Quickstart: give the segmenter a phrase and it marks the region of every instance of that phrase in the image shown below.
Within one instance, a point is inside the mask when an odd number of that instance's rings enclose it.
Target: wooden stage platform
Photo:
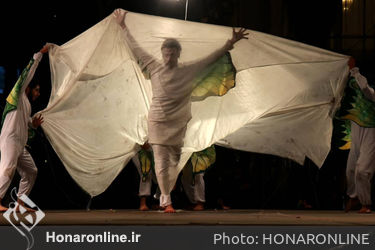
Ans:
[[[136,210],[93,210],[89,211],[81,210],[50,210],[42,211],[47,215],[38,223],[41,225],[262,225],[315,226],[319,225],[326,226],[375,226],[375,213],[367,214],[359,214],[355,211],[347,213],[335,210],[329,211],[325,210],[241,210],[233,209],[231,210],[207,210],[198,212],[185,210],[179,210],[174,214],[166,214],[161,211],[154,210],[143,212]],[[3,216],[0,216],[0,225],[10,225]]]

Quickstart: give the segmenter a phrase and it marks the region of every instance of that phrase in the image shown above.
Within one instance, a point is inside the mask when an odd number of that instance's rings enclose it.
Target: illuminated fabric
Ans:
[[[170,191],[172,189],[178,174],[193,152],[198,152],[214,144],[241,150],[278,155],[292,159],[302,164],[306,156],[313,160],[318,166],[322,165],[330,149],[332,129],[332,115],[339,104],[348,75],[347,56],[255,31],[250,31],[249,40],[240,40],[230,52],[231,61],[235,68],[235,86],[220,97],[203,94],[199,101],[192,102],[192,118],[188,124],[179,167],[169,170]],[[150,81],[145,78],[123,37],[123,32],[111,15],[65,44],[51,48],[49,52],[52,77],[52,89],[48,107],[42,111],[45,121],[42,126],[56,152],[75,181],[92,196],[98,195],[106,189],[136,152],[136,144],[141,145],[148,140],[147,117],[152,95]],[[160,47],[165,38],[172,37],[178,39],[182,46],[180,64],[200,59],[221,47],[232,35],[232,28],[133,13],[128,13],[126,23],[135,39],[145,51],[161,60]]]

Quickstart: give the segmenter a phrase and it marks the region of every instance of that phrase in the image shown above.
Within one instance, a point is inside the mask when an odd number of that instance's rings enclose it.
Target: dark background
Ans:
[[[290,160],[274,156],[239,151],[217,147],[217,163],[205,174],[206,186],[207,208],[218,208],[218,200],[223,199],[226,204],[234,208],[294,209],[301,208],[300,200],[305,200],[316,209],[342,209],[345,196],[345,169],[348,151],[339,151],[334,146],[323,167],[319,170],[308,158],[303,167]],[[14,1],[0,4],[0,64],[5,92],[1,96],[1,106],[5,105],[5,98],[28,61],[47,41],[61,45],[83,32],[109,15],[117,8],[122,8],[130,11],[173,18],[184,19],[185,1],[159,0],[103,0],[81,1],[30,1],[23,3]],[[189,0],[188,20],[228,26],[243,27],[298,41],[356,57],[357,64],[371,70],[374,65],[374,50],[359,46],[364,42],[375,38],[364,33],[349,38],[356,40],[352,46],[342,46],[342,41],[348,38],[342,31],[342,0],[318,0],[312,1],[290,0]],[[39,128],[38,134],[31,146],[31,152],[39,170],[38,176],[30,198],[43,209],[85,209],[90,198],[71,178]],[[136,169],[129,163],[106,191],[93,199],[90,208],[95,209],[106,209],[137,208],[139,179]],[[33,79],[42,85],[42,95],[33,106],[33,113],[42,109],[48,104],[50,86],[49,58],[45,55]],[[178,182],[173,197],[177,208],[183,208],[187,202]],[[13,186],[18,183],[19,177],[15,176]]]

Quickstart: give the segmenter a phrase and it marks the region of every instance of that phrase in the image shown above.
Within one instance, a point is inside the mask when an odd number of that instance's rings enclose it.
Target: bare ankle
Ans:
[[[164,210],[164,213],[176,213],[176,211],[173,207],[171,203],[170,205],[167,205]]]
[[[369,205],[362,205],[361,209],[357,212],[361,213],[371,213],[371,206]]]
[[[204,203],[202,202],[198,202],[194,205],[193,210],[196,211],[201,211],[205,209],[204,207]]]

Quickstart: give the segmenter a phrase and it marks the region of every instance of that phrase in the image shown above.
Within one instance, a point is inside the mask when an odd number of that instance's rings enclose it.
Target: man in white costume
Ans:
[[[147,156],[148,163],[145,162],[141,163],[139,155],[140,153],[139,151],[132,159],[132,161],[135,166],[136,167],[140,177],[139,190],[140,203],[139,210],[142,211],[147,211],[150,209],[147,205],[147,198],[151,195],[152,183],[158,184],[153,170],[151,165],[153,160],[148,157]],[[150,168],[149,173],[145,176],[143,176],[143,173],[142,168],[144,168],[147,166],[142,166],[143,164],[145,165],[150,164]],[[151,153],[152,155],[152,150],[150,146],[146,143],[145,145],[141,146],[143,150]],[[160,190],[158,187],[154,196],[155,199],[160,199]],[[145,160],[146,157],[142,159]]]
[[[147,211],[150,209],[147,205],[147,197],[151,196],[152,183],[158,184],[156,178],[154,171],[153,163],[153,154],[152,149],[150,145],[146,143],[146,144],[140,147],[142,148],[132,159],[133,164],[135,165],[140,176],[139,191],[140,203],[139,210],[143,211]],[[205,190],[204,173],[202,172],[198,174],[193,174],[193,166],[190,159],[183,169],[181,181],[186,195],[192,205],[191,209],[195,211],[200,211],[204,210],[205,196]],[[159,186],[153,197],[157,200],[159,200],[161,195]]]
[[[358,199],[362,206],[359,211],[359,213],[371,213],[371,180],[375,171],[375,127],[368,128],[360,126],[351,120],[351,146],[348,158],[346,171],[347,179],[347,193],[350,198],[346,206],[345,210],[348,211],[354,207],[355,204]],[[350,66],[351,68],[350,73],[353,78],[354,77],[365,97],[375,103],[375,96],[374,89],[369,86],[366,78],[360,74],[358,67],[352,68],[354,66],[353,58]]]
[[[183,168],[181,181],[186,195],[189,201],[192,205],[191,209],[195,211],[200,211],[204,210],[204,205],[206,201],[205,196],[205,190],[204,173],[194,174],[193,173],[193,167],[190,161],[190,159]]]
[[[197,74],[225,54],[228,50],[232,49],[234,44],[248,35],[243,28],[236,32],[233,28],[233,37],[226,42],[224,46],[205,58],[197,62],[184,65],[179,65],[178,60],[181,50],[180,43],[175,39],[166,39],[162,44],[161,49],[163,62],[160,62],[155,58],[144,51],[135,41],[125,23],[125,19],[127,12],[118,9],[114,11],[114,18],[124,31],[126,40],[134,55],[137,59],[143,71],[146,71],[150,75],[153,96],[152,101],[148,115],[148,143],[151,144],[154,154],[156,176],[161,191],[160,202],[160,206],[164,208],[164,212],[169,213],[175,212],[172,203],[169,190],[169,178],[168,169],[176,167],[179,161],[184,138],[188,122],[191,118],[191,95],[193,88],[192,81]]]
[[[195,211],[200,211],[204,210],[205,198],[205,190],[204,173],[193,175],[192,169],[192,165],[189,160],[183,170],[181,181],[186,195],[193,206],[190,208]],[[133,164],[135,165],[140,176],[139,191],[140,202],[139,209],[141,211],[148,211],[147,198],[151,195],[152,183],[158,184],[153,171],[151,170],[144,179],[143,177],[142,166],[137,153],[132,159]],[[160,199],[160,190],[158,187],[153,197],[158,200]],[[194,179],[194,185],[193,182],[193,177]]]
[[[1,205],[1,202],[7,191],[14,175],[16,168],[21,177],[18,193],[18,197],[24,194],[27,195],[30,193],[35,181],[37,173],[37,169],[31,156],[25,147],[28,137],[28,127],[36,128],[42,124],[43,119],[40,115],[30,119],[31,111],[31,107],[28,95],[33,102],[39,95],[39,85],[31,89],[28,85],[32,79],[40,61],[44,53],[48,52],[50,44],[46,44],[39,52],[34,54],[33,58],[27,67],[22,73],[7,99],[7,104],[4,111],[0,139],[1,160],[0,165],[0,212],[6,211],[8,208]],[[22,201],[18,199],[19,205],[24,205]]]

